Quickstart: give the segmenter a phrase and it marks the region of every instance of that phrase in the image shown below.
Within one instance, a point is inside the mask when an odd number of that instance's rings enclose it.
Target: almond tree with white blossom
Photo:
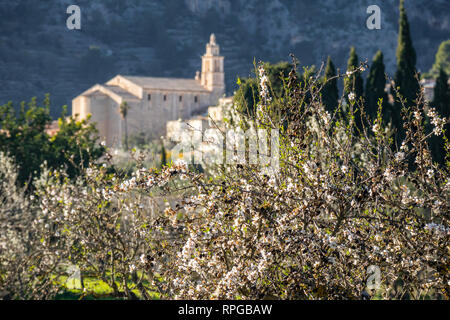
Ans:
[[[41,178],[37,180],[31,212],[40,219],[22,220],[22,230],[33,230],[39,236],[30,248],[36,250],[38,241],[45,249],[46,259],[37,260],[30,254],[30,266],[41,266],[39,276],[50,297],[61,287],[59,271],[68,265],[76,265],[83,275],[98,278],[111,287],[114,296],[132,299],[151,299],[155,294],[164,299],[360,299],[370,297],[389,299],[450,298],[448,273],[450,192],[449,169],[432,162],[428,144],[431,135],[445,135],[444,125],[449,122],[419,99],[415,106],[404,108],[403,119],[406,136],[398,146],[394,144],[393,133],[383,121],[381,103],[376,119],[369,119],[360,100],[350,99],[353,108],[339,106],[332,114],[325,110],[321,101],[320,72],[300,80],[294,64],[281,97],[273,93],[263,67],[258,68],[260,100],[257,109],[255,122],[251,123],[242,114],[234,125],[279,132],[279,168],[275,170],[254,164],[208,164],[202,174],[189,164],[177,161],[159,170],[144,168],[138,157],[136,171],[130,176],[110,167],[108,153],[104,164],[92,164],[75,180],[69,179],[63,170],[44,170]],[[4,279],[20,279],[27,274],[24,269],[4,268],[8,260],[12,266],[22,261],[11,259],[22,247],[11,243],[28,243],[25,238],[8,231],[11,237],[0,242],[7,250],[0,251],[0,290],[17,298],[42,298],[34,289],[36,285],[22,287]],[[367,287],[368,268],[375,265],[380,269],[381,283],[374,291]],[[11,197],[8,203],[19,213],[30,209],[17,204],[32,200],[23,195],[20,199]],[[11,224],[12,216],[3,209],[0,221],[2,230]],[[427,133],[424,123],[426,113],[431,119],[435,129]],[[355,109],[360,117],[356,126]],[[363,66],[351,72],[362,72]],[[348,76],[338,73],[337,79]],[[12,168],[7,175],[15,175]],[[245,158],[252,156],[247,150]]]

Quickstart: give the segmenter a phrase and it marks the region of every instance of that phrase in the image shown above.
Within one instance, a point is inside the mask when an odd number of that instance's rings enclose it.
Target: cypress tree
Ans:
[[[448,76],[444,70],[441,67],[439,70],[439,75],[436,80],[436,83],[434,89],[434,96],[432,104],[436,109],[441,116],[448,117],[450,116],[450,94],[448,82]]]
[[[440,68],[443,68],[444,72],[448,75],[450,74],[450,38],[449,40],[443,41],[440,45],[437,52],[435,57],[435,61],[429,73],[431,76],[435,77],[439,76]]]
[[[348,95],[351,93],[354,93],[356,102],[364,95],[363,88],[363,79],[360,72],[356,72],[350,76],[345,78],[344,83],[344,93],[348,103],[349,101]],[[351,72],[359,67],[359,60],[354,47],[351,47],[349,60],[348,61],[347,71]]]
[[[123,101],[120,105],[119,111],[121,116],[124,121],[125,127],[125,137],[124,142],[125,146],[125,150],[128,150],[128,128],[127,117],[129,109],[130,108],[127,102],[125,101]]]
[[[448,84],[448,76],[445,72],[442,67],[439,70],[439,75],[436,81],[434,89],[434,97],[431,106],[435,108],[440,117],[450,118],[450,88]],[[433,158],[436,161],[444,165],[445,155],[445,141],[442,136],[432,136],[431,141],[431,146]],[[446,137],[449,138],[450,136],[450,124],[446,124],[444,128]]]
[[[406,107],[412,106],[414,101],[420,91],[420,86],[415,74],[416,74],[416,53],[411,40],[408,20],[404,4],[404,0],[400,0],[400,9],[399,28],[398,43],[396,55],[397,59],[397,68],[394,79],[395,85],[403,99],[406,99]],[[396,95],[395,91],[393,89],[394,102],[393,115],[393,122],[398,131],[397,138],[403,137],[404,133],[401,116],[401,111],[402,105]]]
[[[161,139],[161,160],[160,167],[162,168],[167,165],[166,151],[165,148],[163,141]]]
[[[334,65],[330,57],[328,57],[325,72],[325,76],[324,81],[325,83],[322,90],[322,100],[324,104],[325,108],[328,112],[333,113],[338,105],[339,94],[338,93],[337,78],[331,79],[336,76],[336,70]]]
[[[350,76],[346,76],[344,80],[344,93],[347,103],[353,111],[356,127],[361,130],[363,126],[361,117],[361,113],[357,105],[351,107],[350,94],[354,95],[353,99],[358,102],[362,98],[364,94],[363,85],[363,79],[359,71],[357,71]],[[347,72],[351,72],[355,70],[359,67],[359,60],[354,47],[351,47],[349,60],[348,61]]]
[[[378,106],[379,99],[383,99],[382,100],[383,113],[385,114],[389,111],[386,108],[388,103],[388,99],[387,94],[385,91],[386,80],[385,75],[385,66],[383,60],[383,53],[379,50],[375,55],[372,63],[368,77],[366,81],[365,97],[366,109],[366,113],[370,116],[372,120],[376,118],[377,114]]]

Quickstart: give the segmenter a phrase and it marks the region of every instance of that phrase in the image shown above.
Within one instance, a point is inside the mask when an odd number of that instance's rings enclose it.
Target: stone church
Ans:
[[[205,113],[208,107],[216,105],[225,92],[224,65],[224,57],[220,55],[220,48],[213,33],[206,47],[206,52],[202,57],[202,72],[197,71],[195,78],[189,79],[130,76],[118,75],[104,84],[98,84],[76,97],[72,102],[72,114],[79,119],[84,119],[90,114],[91,122],[95,122],[99,133],[100,139],[106,142],[107,146],[118,147],[122,145],[125,132],[125,121],[127,122],[128,132],[129,137],[136,134],[143,133],[148,137],[155,138],[165,135],[167,121],[190,118],[192,115]],[[120,105],[125,101],[129,106],[128,115],[124,121],[120,113]]]

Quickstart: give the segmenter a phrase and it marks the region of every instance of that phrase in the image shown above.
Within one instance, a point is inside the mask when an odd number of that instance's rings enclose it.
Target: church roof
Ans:
[[[121,97],[123,99],[130,100],[137,99],[139,98],[133,95],[129,92],[118,86],[112,85],[106,85],[108,84],[100,85],[99,84],[94,86],[82,94],[82,95],[89,96],[97,95],[100,93],[104,95],[110,95],[111,93]]]
[[[137,99],[137,97],[133,95],[129,92],[118,86],[110,85],[104,85],[102,86],[116,94],[120,95],[122,98],[127,99]]]
[[[161,90],[180,91],[184,91],[207,92],[208,90],[200,84],[200,82],[194,79],[170,78],[150,77],[128,76],[124,76],[122,77],[146,89]]]

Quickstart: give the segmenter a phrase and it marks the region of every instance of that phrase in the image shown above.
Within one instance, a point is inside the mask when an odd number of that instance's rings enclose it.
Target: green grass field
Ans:
[[[93,277],[83,277],[85,290],[83,292],[80,280],[74,279],[70,279],[66,276],[60,276],[57,281],[61,286],[61,291],[55,298],[55,300],[123,300],[127,298],[115,297],[113,290],[108,284],[101,280]],[[139,290],[131,288],[131,290],[137,297],[141,297]],[[153,299],[159,299],[159,295],[155,292],[151,292],[150,295]],[[116,282],[118,288],[121,289],[121,283]]]

